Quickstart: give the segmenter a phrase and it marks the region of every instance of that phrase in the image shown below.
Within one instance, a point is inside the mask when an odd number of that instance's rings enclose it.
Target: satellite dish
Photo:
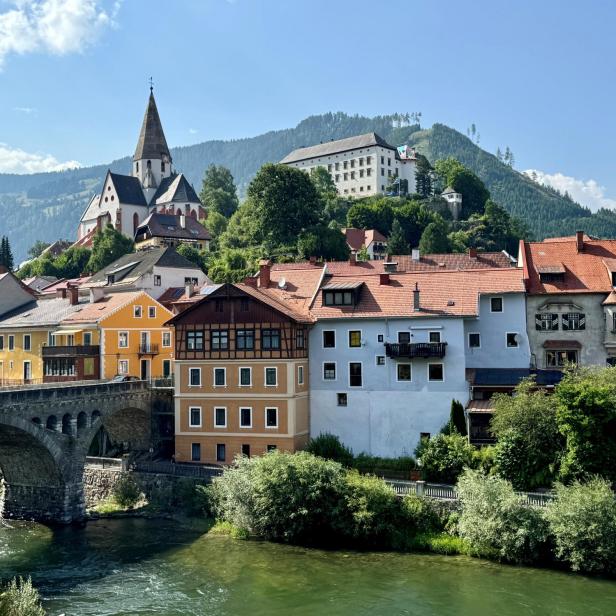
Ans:
[[[283,290],[286,289],[286,281],[284,277],[283,277],[279,280],[278,284],[278,288]]]

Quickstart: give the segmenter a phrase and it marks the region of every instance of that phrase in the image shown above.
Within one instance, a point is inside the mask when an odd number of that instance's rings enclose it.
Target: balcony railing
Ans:
[[[139,344],[139,354],[145,355],[150,354],[154,355],[159,353],[159,344],[154,344],[149,343],[145,344]]]
[[[43,358],[62,357],[93,356],[98,356],[100,352],[100,345],[82,345],[60,346],[48,346],[46,345],[42,347],[42,354]]]
[[[445,357],[447,342],[440,342],[438,343],[385,343],[386,355],[391,358],[402,358],[406,359],[419,358],[441,358]]]

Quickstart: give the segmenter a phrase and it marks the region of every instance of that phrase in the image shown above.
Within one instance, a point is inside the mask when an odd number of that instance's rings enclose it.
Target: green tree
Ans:
[[[365,245],[362,245],[359,251],[357,251],[356,257],[358,262],[359,261],[365,262],[370,260],[370,257],[367,249]]]
[[[177,247],[176,252],[194,264],[201,269],[204,269],[203,254],[196,247],[188,243],[182,243]]]
[[[219,238],[224,232],[227,228],[229,221],[223,215],[216,211],[209,211],[208,214],[207,219],[202,223],[210,233],[213,238]]]
[[[367,229],[375,229],[387,237],[390,234],[394,216],[394,211],[390,203],[390,199],[384,198],[374,201],[360,202],[352,205],[347,214],[347,225],[352,228]]]
[[[610,367],[605,368],[590,367],[569,370],[555,389],[556,415],[559,432],[565,437],[565,451],[561,468],[561,478],[566,481],[573,479],[581,479],[591,474],[600,475],[612,480],[616,479],[616,368]]]
[[[96,233],[93,239],[93,243],[92,252],[89,260],[87,266],[88,271],[94,273],[99,271],[122,256],[133,251],[134,245],[132,240],[128,238],[118,231],[109,223],[103,230]]]
[[[297,244],[297,253],[299,257],[305,259],[314,256],[328,260],[344,260],[348,258],[349,254],[349,249],[344,234],[338,230],[319,225],[308,229],[299,236]]]
[[[202,189],[200,195],[200,199],[209,212],[217,212],[228,218],[235,212],[238,206],[239,202],[233,176],[229,170],[223,166],[218,166],[211,164],[207,169],[202,184]]]
[[[78,247],[72,246],[58,256],[53,262],[55,270],[55,275],[60,278],[75,278],[86,272],[91,253],[89,249],[82,247]]]
[[[422,234],[419,244],[419,249],[422,254],[432,254],[447,253],[450,249],[450,243],[448,237],[448,228],[446,223],[442,218],[427,225]]]
[[[337,189],[335,183],[330,174],[324,166],[318,166],[310,170],[310,178],[314,184],[317,191],[323,198],[333,198],[337,197]]]
[[[44,250],[50,246],[50,243],[40,240],[36,240],[36,242],[29,248],[28,252],[28,256],[33,259],[39,257]]]
[[[481,180],[469,169],[454,158],[450,157],[443,160],[438,160],[435,164],[435,170],[446,186],[451,186],[453,189],[462,194],[462,211],[461,216],[464,220],[474,213],[482,214],[486,203],[490,196],[489,192]]]
[[[462,403],[454,399],[451,404],[450,417],[447,427],[447,432],[459,434],[463,436],[467,436],[467,428],[464,410]]]
[[[429,481],[444,483],[454,483],[465,467],[472,467],[474,456],[474,447],[468,443],[467,438],[457,434],[438,434],[428,439],[421,439],[415,451],[416,459],[420,459],[425,478]]]
[[[30,576],[26,579],[20,578],[13,578],[4,588],[0,589],[0,613],[4,616],[45,616],[45,611],[42,606],[39,593],[33,585]]]
[[[439,220],[439,217],[430,209],[418,201],[412,200],[404,203],[393,210],[393,216],[399,222],[402,227],[406,241],[411,248],[418,246],[424,229],[432,222]]]
[[[432,196],[433,189],[432,180],[433,167],[425,156],[417,153],[417,158],[415,178],[415,191],[424,198],[428,198]]]
[[[9,240],[7,236],[2,236],[2,238],[0,241],[0,265],[6,267],[10,271],[12,271],[14,267],[14,261],[12,252]]]
[[[406,255],[410,253],[410,248],[405,238],[402,227],[399,221],[395,219],[392,225],[392,230],[388,240],[388,244],[387,249],[389,254],[394,255]]]
[[[285,244],[290,245],[295,244],[299,235],[304,231],[320,222],[323,211],[323,202],[309,176],[301,170],[285,165],[268,163],[262,166],[250,184],[247,191],[249,207],[249,214],[265,240],[275,245]]]

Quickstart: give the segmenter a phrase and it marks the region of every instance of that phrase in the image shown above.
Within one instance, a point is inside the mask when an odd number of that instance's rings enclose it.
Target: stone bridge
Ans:
[[[0,504],[0,517],[67,523],[81,519],[85,513],[83,478],[85,459],[95,438],[103,432],[113,443],[119,443],[129,451],[147,450],[152,446],[158,446],[160,438],[157,422],[160,409],[169,422],[172,411],[172,389],[156,390],[143,380],[123,383],[66,384],[0,391],[0,467],[4,480],[4,491]]]

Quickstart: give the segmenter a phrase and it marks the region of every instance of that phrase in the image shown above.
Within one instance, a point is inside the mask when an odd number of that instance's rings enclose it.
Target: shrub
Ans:
[[[463,436],[456,434],[447,435],[439,434],[429,439],[422,439],[417,447],[415,454],[420,459],[425,478],[429,481],[444,483],[454,483],[465,467],[470,467],[473,462],[473,455],[474,449]]]
[[[316,538],[330,535],[333,521],[339,513],[347,487],[344,469],[340,464],[302,452],[291,454],[276,451],[264,456],[249,458],[239,458],[219,477],[214,480],[211,490],[215,511],[220,518],[261,537],[288,542],[312,542]]]
[[[405,523],[416,533],[423,533],[443,530],[444,525],[433,502],[429,499],[412,494],[403,497],[402,507]]]
[[[463,436],[467,436],[467,429],[464,408],[461,402],[454,399],[451,404],[450,417],[448,422],[442,428],[441,433],[446,434],[460,434]]]
[[[496,476],[487,477],[477,471],[468,470],[460,477],[457,488],[462,507],[462,511],[458,522],[458,532],[461,537],[468,540],[471,546],[480,553],[486,554],[494,553],[501,559],[513,562],[532,562],[540,557],[547,541],[547,523],[539,510],[526,506],[508,481]]]
[[[374,474],[381,472],[393,471],[398,472],[408,473],[416,467],[416,461],[410,456],[403,456],[396,458],[385,458],[361,453],[355,457],[352,462],[352,466],[361,472]]]
[[[556,485],[556,500],[548,506],[547,517],[554,540],[556,556],[569,564],[574,571],[616,573],[616,501],[609,482],[599,478],[594,478],[585,484],[577,482],[568,487],[561,484]]]
[[[472,555],[476,554],[472,547],[468,541],[458,536],[454,536],[441,532],[418,533],[411,542],[412,549],[419,551],[427,551],[440,554],[449,555],[463,554],[466,555]]]
[[[128,475],[122,475],[115,484],[112,491],[114,500],[121,506],[125,508],[132,508],[139,500],[141,496],[141,492],[140,488],[134,479]]]
[[[0,614],[8,616],[45,616],[45,612],[40,602],[40,596],[37,590],[33,586],[30,578],[24,579],[20,577],[12,579],[0,595]]]
[[[485,474],[492,474],[495,470],[496,466],[495,457],[496,452],[495,447],[491,445],[477,448],[473,451],[473,459],[472,468],[479,470]]]
[[[350,467],[353,462],[353,454],[351,450],[340,442],[339,437],[330,433],[321,433],[320,435],[310,440],[305,450],[316,456],[336,461],[345,466]]]
[[[346,474],[346,491],[342,505],[338,515],[338,522],[341,532],[363,545],[390,547],[396,542],[396,537],[403,529],[402,509],[400,500],[396,495],[393,489],[381,479],[370,475],[361,475],[356,471],[352,471]]]
[[[191,515],[203,514],[207,515],[210,513],[209,494],[209,490],[207,485],[200,483],[196,483],[192,480],[188,478],[181,478],[176,485],[175,495],[179,506],[181,506],[186,514]]]

